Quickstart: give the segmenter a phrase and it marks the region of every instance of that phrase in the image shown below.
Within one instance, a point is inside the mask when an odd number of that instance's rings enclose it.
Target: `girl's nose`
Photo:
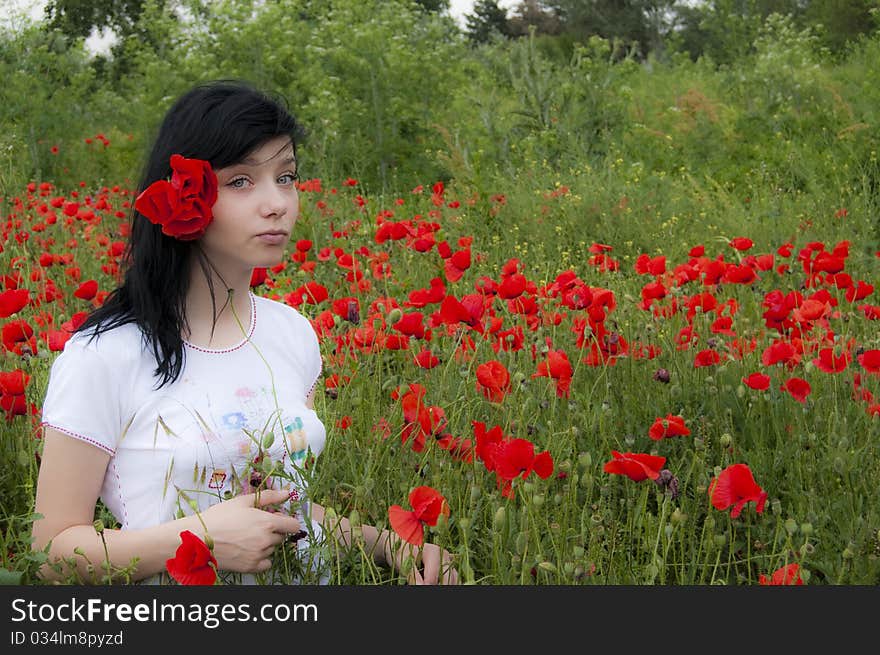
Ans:
[[[284,191],[273,184],[271,190],[266,191],[263,198],[262,214],[267,217],[275,216],[279,217],[287,214],[289,199]]]

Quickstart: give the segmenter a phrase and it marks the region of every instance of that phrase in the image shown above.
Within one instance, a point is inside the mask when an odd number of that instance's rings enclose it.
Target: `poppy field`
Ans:
[[[303,211],[285,262],[253,273],[252,291],[294,306],[311,320],[320,338],[324,365],[316,406],[328,430],[328,446],[311,468],[311,497],[354,521],[390,526],[414,543],[428,538],[452,551],[464,581],[475,584],[865,584],[878,580],[880,375],[876,273],[879,256],[844,238],[850,210],[840,207],[818,220],[841,234],[840,240],[817,239],[808,221],[793,225],[789,238],[772,242],[754,230],[724,237],[694,238],[674,255],[601,240],[516,241],[522,217],[506,195],[465,195],[439,181],[387,197],[363,195],[352,177],[337,185],[316,178],[298,182]],[[63,190],[35,181],[4,201],[2,320],[3,499],[5,574],[32,583],[40,556],[25,549],[40,451],[40,405],[52,359],[88,310],[100,304],[119,279],[133,191],[119,186]],[[334,553],[335,582],[380,585],[397,579],[353,551]],[[561,184],[541,192],[537,221],[548,222],[580,202]],[[99,507],[97,517],[112,526],[115,519]],[[624,216],[624,197],[608,213]]]
[[[137,44],[123,76],[104,79],[89,62],[82,45],[36,26],[1,35],[6,101],[0,115],[0,582],[36,585],[44,554],[31,552],[29,539],[41,450],[40,413],[52,362],[81,321],[121,280],[139,167],[153,128],[174,95],[197,81],[238,75],[284,93],[310,135],[298,148],[300,217],[282,263],[253,273],[252,292],[294,306],[313,323],[324,361],[314,404],[327,429],[327,447],[307,468],[310,498],[353,523],[390,528],[409,543],[434,542],[452,552],[461,581],[476,585],[876,585],[880,580],[880,89],[880,38],[866,38],[837,60],[824,59],[812,35],[777,17],[769,20],[747,53],[727,66],[670,54],[667,61],[636,62],[597,38],[561,53],[552,41],[525,38],[470,48],[447,23],[397,3],[334,2],[335,11],[304,18],[285,3],[259,3],[242,31],[239,3],[217,2],[198,29],[158,16],[143,21],[176,48]],[[352,549],[326,549],[332,584],[404,585],[407,575],[376,566],[357,539]],[[210,552],[187,539],[182,554],[197,553],[209,575]],[[271,484],[267,460],[253,461],[252,474]],[[110,528],[117,519],[100,503],[94,518]]]

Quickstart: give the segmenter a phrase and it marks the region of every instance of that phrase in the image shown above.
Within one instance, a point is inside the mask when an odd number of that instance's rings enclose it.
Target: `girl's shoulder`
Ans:
[[[119,361],[128,360],[141,354],[144,349],[143,333],[136,323],[124,323],[97,333],[93,327],[73,334],[65,346],[65,351],[69,348],[92,351],[111,361]]]
[[[304,315],[295,308],[285,303],[266,297],[254,294],[253,297],[255,301],[258,315],[265,316],[269,320],[273,322],[291,323],[301,328],[310,328],[312,322]]]

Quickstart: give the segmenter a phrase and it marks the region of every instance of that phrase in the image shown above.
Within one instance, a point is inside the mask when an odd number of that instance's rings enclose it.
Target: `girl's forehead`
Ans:
[[[274,163],[286,163],[294,160],[294,150],[292,140],[287,136],[282,135],[269,140],[260,145],[248,154],[240,163],[240,164],[254,167]]]

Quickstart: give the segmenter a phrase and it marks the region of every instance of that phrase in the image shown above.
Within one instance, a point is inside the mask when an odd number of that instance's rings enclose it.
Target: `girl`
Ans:
[[[135,561],[132,579],[162,583],[167,560],[174,556],[186,529],[210,543],[224,581],[232,583],[288,582],[272,559],[284,540],[295,539],[303,558],[325,534],[351,545],[353,527],[345,520],[330,520],[319,505],[306,501],[306,476],[325,443],[325,429],[312,404],[321,366],[318,341],[309,321],[292,307],[250,293],[252,269],[279,264],[299,214],[296,147],[301,128],[280,102],[243,83],[223,81],[200,85],[183,95],[166,114],[152,149],[134,208],[124,281],[79,328],[53,363],[43,408],[44,445],[36,495],[33,548],[50,552],[41,574],[48,579],[64,579],[72,565],[88,583],[90,562],[100,570],[121,571]],[[422,563],[409,574],[411,583],[457,583],[449,552],[429,543],[416,552],[400,547],[396,534],[370,526],[359,526],[367,552],[373,552],[377,562],[399,568],[407,555]],[[97,530],[92,522],[98,497],[121,523],[121,530]],[[305,566],[327,582],[319,556]]]

